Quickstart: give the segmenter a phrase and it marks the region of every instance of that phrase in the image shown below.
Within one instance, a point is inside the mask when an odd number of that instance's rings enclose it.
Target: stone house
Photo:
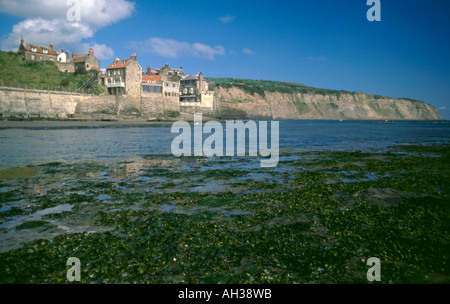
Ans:
[[[157,70],[157,75],[161,76],[163,92],[163,97],[171,99],[179,99],[179,91],[180,81],[185,74],[182,67],[178,69],[174,68],[170,68],[167,62],[164,66]]]
[[[126,94],[132,96],[139,96],[141,92],[142,74],[142,70],[141,66],[137,62],[136,54],[132,52],[131,58],[127,59],[123,59],[115,58],[113,62],[106,69],[105,84],[108,88],[108,93],[114,95],[121,95]]]
[[[204,78],[202,73],[198,73],[195,75],[185,75],[180,81],[180,102],[201,102],[201,94],[208,94],[209,87],[207,82]]]
[[[81,55],[77,55],[76,51],[72,52],[72,59],[70,59],[69,63],[73,64],[75,72],[78,69],[84,69],[88,71],[95,67],[95,68],[99,69],[100,67],[100,61],[96,58],[94,54],[94,50],[90,47],[88,54]]]
[[[179,82],[182,77],[185,76],[184,71],[182,66],[178,69],[174,68],[170,68],[167,62],[164,66],[159,69],[157,69],[157,74],[162,76],[164,81],[165,80],[175,82]]]
[[[170,69],[167,63],[166,65],[156,71],[152,71],[150,67],[147,67],[147,73],[143,74],[142,80],[141,93],[142,96],[151,97],[163,97],[169,99],[178,100],[179,96],[179,82],[181,78],[180,74],[185,75],[182,69]]]
[[[55,63],[60,71],[65,72],[75,72],[77,68],[84,68],[87,72],[93,68],[96,70],[100,70],[100,61],[94,56],[94,50],[90,47],[88,54],[78,56],[76,52],[72,52],[72,58],[69,57],[69,52],[62,50],[61,52],[57,52],[54,48],[53,43],[50,43],[49,47],[37,45],[35,44],[25,43],[23,36],[17,53],[23,53],[26,61],[51,61]]]
[[[56,62],[58,56],[56,51],[53,47],[53,43],[50,43],[49,47],[37,45],[35,44],[25,43],[24,39],[22,36],[18,52],[24,54],[25,60],[30,61],[51,61]]]

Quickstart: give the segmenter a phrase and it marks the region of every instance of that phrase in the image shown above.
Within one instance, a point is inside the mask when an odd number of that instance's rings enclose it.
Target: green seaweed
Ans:
[[[290,173],[283,173],[262,169],[211,169],[192,163],[191,170],[164,167],[142,170],[141,176],[158,177],[154,184],[161,186],[160,193],[154,191],[147,182],[135,183],[134,177],[114,177],[105,181],[73,182],[70,191],[83,190],[88,194],[68,194],[61,191],[33,200],[42,207],[63,203],[79,203],[71,212],[44,217],[53,220],[66,220],[80,215],[92,225],[109,228],[108,232],[67,234],[26,243],[21,248],[0,253],[0,283],[66,283],[67,259],[74,256],[81,260],[81,283],[366,283],[367,259],[378,256],[382,264],[381,283],[450,283],[449,257],[450,173],[449,167],[450,145],[429,145],[421,146],[397,146],[373,153],[353,152],[319,152],[291,153],[298,159],[280,162]],[[204,182],[225,181],[230,190],[222,192],[190,192],[188,188],[195,177]],[[95,199],[99,194],[107,194],[121,203],[113,206]],[[20,230],[47,226],[45,221],[23,223]],[[182,189],[173,178],[185,181]],[[260,179],[251,173],[261,173],[265,176]],[[368,174],[374,175],[375,179],[363,179]],[[344,177],[355,181],[343,182]],[[165,204],[174,208],[164,209]]]

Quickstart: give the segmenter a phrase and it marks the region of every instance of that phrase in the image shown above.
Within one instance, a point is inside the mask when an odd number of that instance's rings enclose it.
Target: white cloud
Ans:
[[[94,31],[89,27],[80,23],[74,23],[68,22],[64,19],[55,19],[49,20],[38,18],[34,19],[27,19],[13,26],[12,32],[1,43],[2,50],[17,50],[20,43],[21,36],[24,36],[26,42],[34,43],[42,45],[49,45],[50,41],[54,43],[55,47],[63,47],[65,45],[80,41],[84,38],[90,38],[94,35]]]
[[[25,0],[21,1],[9,0],[0,0],[0,12],[22,17],[26,19],[13,26],[12,32],[1,42],[1,50],[17,50],[22,35],[27,42],[45,45],[52,42],[59,48],[69,44],[75,44],[85,39],[92,38],[97,30],[129,17],[134,10],[135,4],[126,0],[80,0],[80,14],[81,20],[78,22],[72,22],[67,19],[67,12],[73,6],[67,5],[68,2],[64,0],[59,1],[43,0]]]
[[[228,14],[229,15],[224,16],[219,18],[220,20],[223,24],[227,24],[233,22],[235,18],[235,16],[232,16]]]
[[[221,56],[225,55],[225,49],[219,45],[213,47],[208,45],[196,42],[195,43],[181,42],[176,40],[156,37],[152,37],[145,40],[132,42],[129,47],[141,52],[153,53],[163,57],[171,58],[186,57],[193,57],[214,60],[216,56]]]
[[[439,107],[438,110],[445,110],[448,108],[445,106],[441,106],[443,107]]]
[[[135,6],[134,2],[130,2],[126,0],[78,0],[80,4],[81,23],[97,27],[97,28],[106,26],[131,16]],[[20,1],[12,0],[0,0],[0,12],[5,13],[20,17],[31,18],[56,19],[66,18],[67,12],[74,5],[67,5],[68,1],[64,0],[55,1],[53,0],[24,0]]]
[[[242,52],[248,55],[253,55],[255,54],[254,51],[250,50],[252,49],[247,48],[243,48]]]
[[[0,12],[9,14],[20,17],[30,18],[34,18],[38,17],[47,19],[58,18],[62,18],[66,13],[69,7],[66,3],[68,1],[32,0],[24,0],[20,1],[12,0],[0,0]]]

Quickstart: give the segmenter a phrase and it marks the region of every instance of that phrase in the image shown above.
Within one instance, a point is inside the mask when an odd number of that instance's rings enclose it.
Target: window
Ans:
[[[160,86],[144,85],[142,87],[144,92],[153,93],[161,93],[161,88]],[[170,93],[167,93],[166,91],[165,96],[170,96]]]
[[[36,52],[38,50],[36,48],[32,47],[31,50],[32,52]]]
[[[52,57],[50,57],[49,60],[52,61],[55,59]]]
[[[31,60],[35,60],[35,55],[31,55]]]
[[[43,49],[43,53],[46,54],[48,54],[48,50],[47,49]]]
[[[41,54],[40,56],[40,60],[43,60],[43,56]]]
[[[121,70],[118,70],[118,75],[122,74],[121,73]]]

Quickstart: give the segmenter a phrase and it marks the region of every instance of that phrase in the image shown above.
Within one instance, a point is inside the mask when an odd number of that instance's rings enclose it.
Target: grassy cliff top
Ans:
[[[227,78],[214,78],[206,77],[206,81],[214,83],[217,87],[218,86],[225,88],[236,87],[240,88],[249,93],[253,95],[256,93],[262,95],[260,96],[265,96],[265,92],[297,93],[317,93],[325,95],[330,94],[337,94],[342,91],[326,89],[321,89],[308,86],[299,83],[289,82],[285,82],[266,80],[253,80],[249,79]]]
[[[4,52],[0,51],[0,85],[16,87],[24,87],[40,89],[59,90],[73,91],[77,89],[81,86],[91,77],[91,73],[78,74],[61,72],[54,63],[50,61],[38,62],[25,61],[24,55],[14,52]]]

